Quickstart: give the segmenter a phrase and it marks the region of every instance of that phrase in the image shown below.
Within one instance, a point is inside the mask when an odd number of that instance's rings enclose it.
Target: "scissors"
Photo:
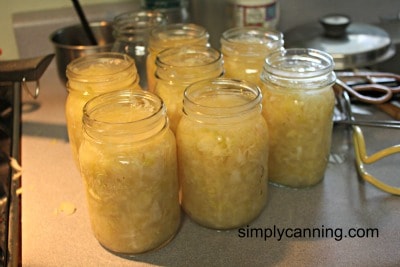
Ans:
[[[336,83],[349,93],[350,95],[354,97],[360,101],[371,104],[381,104],[387,102],[392,98],[394,94],[400,93],[400,75],[395,74],[391,73],[379,72],[366,72],[337,72],[336,74],[338,78]],[[395,86],[387,86],[378,82],[388,82],[396,84]],[[369,92],[370,93],[378,93],[378,96],[373,96],[366,94],[364,94]]]

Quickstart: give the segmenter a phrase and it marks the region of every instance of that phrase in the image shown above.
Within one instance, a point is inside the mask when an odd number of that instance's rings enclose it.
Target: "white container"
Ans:
[[[231,8],[231,12],[232,24],[231,26],[235,27],[250,26],[261,26],[266,27],[272,29],[276,29],[279,20],[280,14],[279,8],[279,4],[278,0],[228,0]]]

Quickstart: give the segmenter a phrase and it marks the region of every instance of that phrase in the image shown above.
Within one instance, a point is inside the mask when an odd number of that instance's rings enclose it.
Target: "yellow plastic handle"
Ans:
[[[396,153],[400,153],[400,145],[397,145],[390,147],[381,150],[376,153],[369,156],[367,155],[364,137],[360,127],[356,126],[353,126],[353,138],[355,154],[358,172],[361,177],[366,181],[370,183],[376,187],[388,193],[396,195],[400,195],[400,188],[388,185],[384,183],[367,172],[364,167],[364,163],[369,164],[373,163],[383,158]]]

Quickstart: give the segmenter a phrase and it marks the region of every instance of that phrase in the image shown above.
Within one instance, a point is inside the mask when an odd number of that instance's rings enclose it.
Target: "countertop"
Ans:
[[[269,185],[268,204],[257,220],[240,230],[217,231],[200,227],[184,216],[181,228],[174,239],[166,246],[158,250],[129,258],[125,258],[112,254],[99,245],[91,232],[81,177],[73,161],[67,135],[64,108],[67,93],[57,76],[53,61],[40,80],[41,91],[38,100],[32,100],[25,92],[23,102],[22,171],[22,266],[145,266],[150,265],[173,266],[398,266],[400,262],[400,198],[381,191],[359,179],[355,168],[349,127],[335,125],[332,149],[332,159],[327,168],[324,180],[312,188],[297,190]],[[369,154],[386,147],[400,143],[399,130],[363,127]],[[400,186],[399,167],[400,155],[398,154],[374,164],[366,169],[377,176],[386,179],[396,186]],[[291,230],[308,228],[335,230],[336,236],[314,237],[290,237]],[[357,115],[365,118],[390,119],[385,115],[371,106],[361,106],[354,109],[370,115]],[[347,234],[349,229],[357,229],[359,234],[368,233],[376,236],[351,238]],[[275,230],[276,237],[263,238],[259,232],[249,231],[260,227],[267,235]],[[278,232],[285,229],[287,234],[280,239]]]

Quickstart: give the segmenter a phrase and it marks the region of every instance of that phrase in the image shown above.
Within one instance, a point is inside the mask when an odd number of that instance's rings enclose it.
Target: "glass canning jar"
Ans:
[[[270,54],[266,59],[261,78],[263,82],[262,88],[263,96],[263,114],[268,124],[270,132],[269,180],[274,183],[292,187],[306,187],[311,186],[321,181],[324,175],[329,156],[333,123],[332,119],[335,99],[332,87],[336,79],[335,73],[333,71],[334,65],[332,57],[327,53],[312,49],[293,49],[281,51]]]
[[[93,232],[98,241],[105,247],[113,252],[125,254],[135,254],[145,252],[159,247],[171,240],[177,231],[180,224],[179,188],[177,172],[176,144],[174,135],[169,128],[164,104],[158,96],[145,91],[120,90],[100,95],[89,101],[85,106],[83,112],[83,140],[80,149],[80,167],[85,186],[90,220]]]
[[[68,95],[66,101],[66,105],[65,109],[69,141],[72,147],[72,152],[74,160],[78,165],[78,152],[82,136],[81,132],[82,126],[82,110],[87,101],[100,94],[111,91],[125,89],[136,89],[140,90],[139,79],[134,61],[130,56],[119,53],[106,52],[102,53],[98,53],[78,58],[72,61],[67,67],[66,74],[68,79],[67,84]]]
[[[269,53],[279,50],[282,50],[284,44],[283,35],[281,32],[275,31],[262,27],[248,27],[238,27],[229,29],[223,33],[220,41],[221,45],[221,49],[224,59],[225,78],[226,77],[246,80],[255,83],[260,86],[261,82],[260,75],[263,69],[265,59]]]
[[[185,90],[183,103],[184,115],[181,119],[177,131],[177,137],[179,176],[181,181],[182,205],[188,216],[201,225],[216,229],[231,229],[247,224],[257,217],[262,211],[267,201],[268,169],[268,131],[267,124],[261,113],[261,102],[262,98],[260,90],[256,85],[243,81],[220,78],[211,80],[205,80],[194,83]]]
[[[164,50],[157,55],[156,62],[156,80],[155,93],[161,97],[166,105],[171,128],[175,133],[179,121],[182,115],[182,109],[183,93],[186,87],[195,82],[206,79],[217,78],[223,75],[223,64],[220,52],[210,47],[202,46],[183,46]]]
[[[111,51],[116,52],[125,53],[129,55],[134,59],[140,78],[140,84],[143,89],[147,88],[146,60],[148,53],[148,42],[150,31],[156,26],[166,24],[167,20],[166,16],[160,12],[156,11],[146,11],[134,11],[121,14],[115,17],[113,23],[113,36],[115,37],[115,41]]]
[[[205,28],[196,24],[182,23],[175,24],[163,25],[156,27],[151,31],[149,39],[149,53],[146,60],[148,89],[149,91],[153,92],[155,88],[155,84],[156,58],[158,53],[165,49],[170,48],[177,47],[185,45],[199,45],[208,46],[209,35]]]
[[[143,9],[149,10],[156,10],[166,15],[169,23],[178,23],[187,22],[190,20],[190,16],[188,8],[189,4],[188,0],[141,0],[141,5]]]

